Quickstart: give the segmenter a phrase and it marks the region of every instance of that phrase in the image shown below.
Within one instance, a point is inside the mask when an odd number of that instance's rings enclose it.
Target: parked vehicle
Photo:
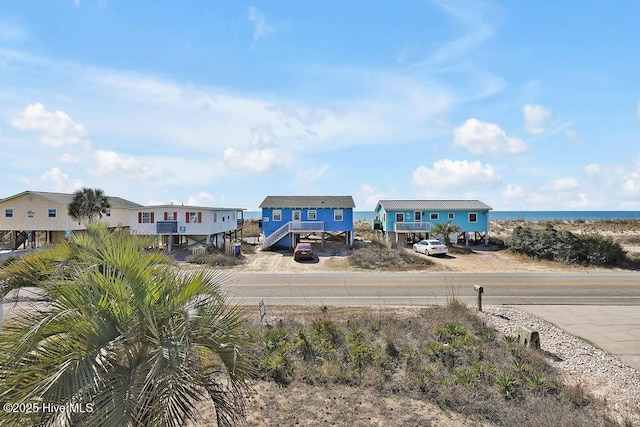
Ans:
[[[311,243],[298,243],[294,250],[294,260],[311,259],[312,261],[314,257],[314,253]]]
[[[444,254],[448,254],[448,249],[446,245],[440,241],[433,239],[428,240],[423,240],[413,245],[413,250],[416,252],[422,253],[426,255]]]

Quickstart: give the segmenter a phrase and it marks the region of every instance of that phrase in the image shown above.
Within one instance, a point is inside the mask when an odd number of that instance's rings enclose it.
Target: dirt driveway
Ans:
[[[452,254],[444,256],[431,256],[427,257],[433,264],[424,268],[429,271],[476,272],[527,272],[546,271],[550,272],[559,271],[582,271],[585,267],[563,265],[558,263],[531,260],[527,258],[511,254],[507,251],[475,245],[471,254]],[[294,261],[291,251],[286,250],[278,251],[257,251],[253,254],[244,254],[245,263],[232,269],[244,272],[294,272],[369,271],[355,268],[350,266],[347,258],[348,252],[344,246],[327,244],[324,251],[316,248],[316,258],[312,261]]]

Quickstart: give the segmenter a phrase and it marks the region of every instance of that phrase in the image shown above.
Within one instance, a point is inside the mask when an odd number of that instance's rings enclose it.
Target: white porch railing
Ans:
[[[262,248],[264,249],[268,248],[280,240],[291,232],[319,232],[324,231],[324,221],[291,221],[286,223],[268,236],[265,237],[262,242]]]
[[[430,232],[432,228],[432,222],[396,222],[394,225],[394,231],[402,233],[415,232]]]

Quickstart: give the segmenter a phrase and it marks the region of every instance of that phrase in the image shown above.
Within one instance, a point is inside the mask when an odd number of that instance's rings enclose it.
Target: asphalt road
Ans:
[[[472,304],[478,299],[473,285],[483,286],[483,303],[495,305],[640,305],[640,272],[614,271],[578,273],[571,272],[555,273],[461,273],[442,272],[438,273],[410,272],[388,273],[233,273],[226,288],[235,301],[244,304],[257,304],[261,299],[270,304],[292,305],[377,306],[415,306],[441,304],[453,298]]]

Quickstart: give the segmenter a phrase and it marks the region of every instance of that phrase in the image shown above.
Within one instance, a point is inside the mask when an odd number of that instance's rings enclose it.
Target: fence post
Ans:
[[[478,311],[481,312],[482,312],[482,300],[483,288],[482,286],[474,285],[474,289],[477,294],[477,299]]]

